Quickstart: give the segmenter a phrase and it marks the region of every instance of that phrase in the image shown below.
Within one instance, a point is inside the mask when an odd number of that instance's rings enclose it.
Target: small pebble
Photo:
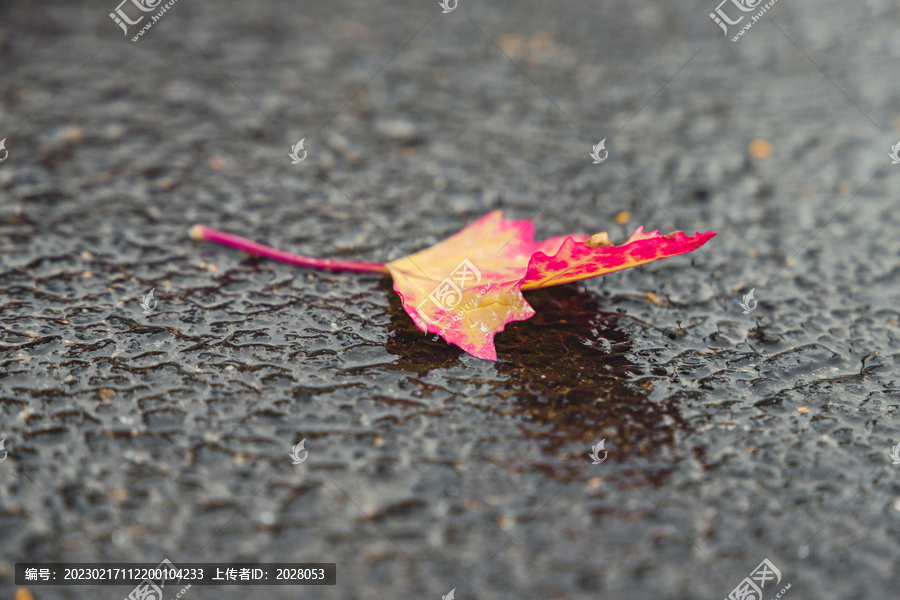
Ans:
[[[225,159],[221,154],[216,154],[211,156],[208,162],[210,168],[217,171],[223,169],[225,165]]]
[[[413,139],[416,134],[415,126],[411,122],[404,120],[391,120],[379,122],[376,126],[376,130],[386,138],[398,141],[407,141]]]
[[[526,47],[525,37],[518,33],[507,33],[500,37],[498,44],[501,50],[508,56],[513,59],[519,58],[525,53]]]
[[[750,142],[748,146],[748,150],[751,156],[755,158],[767,158],[771,157],[773,149],[772,143],[757,139]]]

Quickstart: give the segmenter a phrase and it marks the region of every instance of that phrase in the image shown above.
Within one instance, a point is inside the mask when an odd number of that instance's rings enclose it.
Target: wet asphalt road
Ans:
[[[900,136],[900,40],[894,3],[780,0],[735,43],[710,18],[716,0],[658,3],[461,1],[446,15],[436,1],[300,3],[180,0],[135,43],[109,17],[117,2],[4,2],[0,7],[0,133],[10,154],[0,166],[0,428],[8,456],[0,465],[0,599],[12,598],[15,562],[216,561],[337,563],[336,587],[192,587],[185,599],[440,598],[454,588],[458,600],[724,598],[766,557],[782,575],[765,586],[763,598],[825,598],[889,600],[900,586],[900,469],[888,455],[900,441],[900,242],[897,205],[900,171],[887,155]],[[585,282],[526,294],[538,314],[497,336],[498,363],[483,362],[418,332],[386,280],[375,275],[305,271],[189,240],[186,229],[196,221],[302,254],[384,262],[427,247],[496,207],[515,218],[535,218],[540,236],[607,230],[618,244],[636,228],[720,232],[696,253]],[[123,599],[129,587],[28,587],[35,599]],[[309,454],[303,465],[291,465],[289,449],[303,438]],[[608,161],[593,166],[587,153],[605,137]],[[594,466],[586,455],[603,438],[609,459]],[[292,166],[287,152],[303,137],[308,158]],[[159,306],[146,316],[138,303],[152,287]],[[739,303],[752,288],[759,306],[745,315]]]

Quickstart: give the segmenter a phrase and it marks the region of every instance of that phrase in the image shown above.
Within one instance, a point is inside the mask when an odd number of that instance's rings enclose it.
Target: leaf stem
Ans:
[[[192,239],[209,241],[237,249],[246,253],[303,267],[339,271],[371,272],[384,273],[389,273],[383,264],[333,259],[326,259],[303,256],[294,254],[263,245],[244,238],[209,228],[195,223],[190,229],[189,233]]]

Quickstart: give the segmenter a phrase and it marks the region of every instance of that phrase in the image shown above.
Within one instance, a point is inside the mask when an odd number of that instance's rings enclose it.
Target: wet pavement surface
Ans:
[[[437,1],[310,3],[180,0],[134,43],[109,17],[116,2],[0,4],[0,134],[10,155],[0,166],[0,433],[8,456],[0,465],[0,598],[13,598],[15,562],[334,562],[338,585],[326,587],[191,587],[184,598],[439,598],[455,588],[456,599],[724,598],[766,558],[781,572],[762,596],[793,598],[890,599],[900,586],[900,469],[888,455],[900,441],[900,242],[897,203],[900,173],[887,154],[900,137],[898,8],[893,3],[780,0],[735,43],[709,18],[717,3],[467,2],[444,15]],[[498,363],[479,360],[416,329],[387,280],[375,275],[309,271],[192,241],[186,231],[195,221],[300,254],[382,262],[425,248],[497,207],[514,218],[535,218],[539,236],[605,231],[619,244],[636,228],[720,232],[698,252],[573,285],[525,293],[538,314],[497,335]],[[28,587],[35,599],[121,599],[130,587]],[[610,158],[594,166],[587,153],[604,137]],[[303,137],[308,158],[292,165],[287,152]],[[309,460],[292,466],[289,452],[303,438]],[[609,458],[593,465],[587,454],[603,438]],[[158,307],[145,316],[140,299],[153,288]],[[739,304],[752,288],[759,305],[747,315]]]

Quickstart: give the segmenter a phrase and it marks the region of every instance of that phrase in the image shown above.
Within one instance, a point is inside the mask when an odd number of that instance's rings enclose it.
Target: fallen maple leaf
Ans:
[[[494,338],[509,322],[529,319],[534,313],[521,291],[553,286],[598,276],[696,250],[717,233],[709,232],[688,236],[680,231],[661,236],[657,231],[645,233],[642,226],[621,246],[612,245],[607,234],[560,236],[533,242],[534,226],[530,220],[504,220],[501,211],[493,211],[449,238],[423,251],[386,264],[312,258],[284,252],[238,237],[197,225],[190,229],[191,238],[211,241],[237,248],[249,253],[301,266],[324,269],[390,273],[405,310],[421,330],[437,334],[476,357],[489,360],[497,360]]]

